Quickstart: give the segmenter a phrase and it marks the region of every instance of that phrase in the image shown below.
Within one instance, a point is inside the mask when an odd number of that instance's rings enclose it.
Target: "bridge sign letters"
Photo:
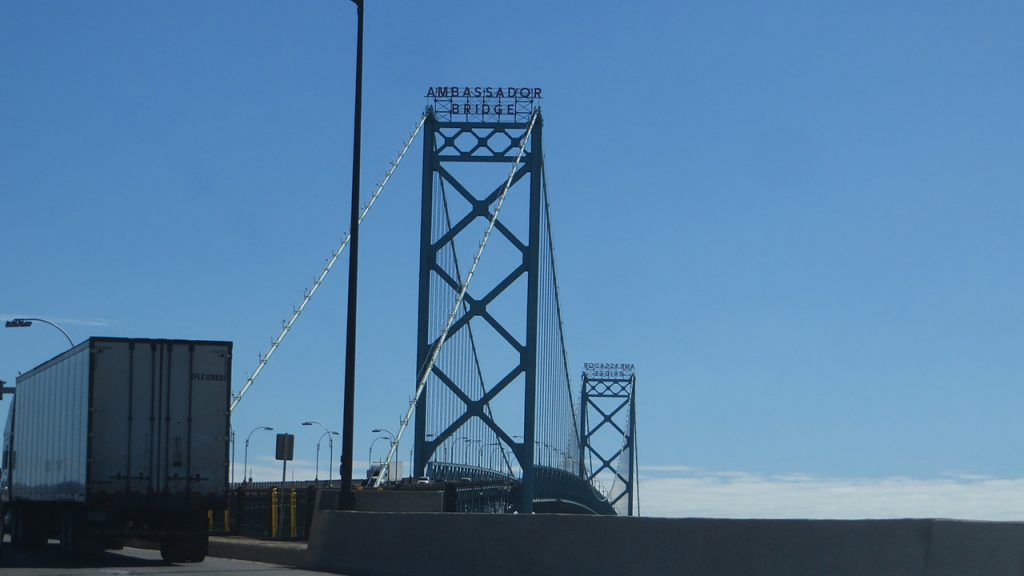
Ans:
[[[425,97],[433,99],[435,112],[442,120],[527,122],[537,102],[542,98],[542,89],[538,87],[492,86],[467,86],[451,85],[428,87]]]
[[[588,378],[596,380],[603,379],[608,379],[631,378],[635,373],[635,366],[631,363],[584,363],[584,371]]]

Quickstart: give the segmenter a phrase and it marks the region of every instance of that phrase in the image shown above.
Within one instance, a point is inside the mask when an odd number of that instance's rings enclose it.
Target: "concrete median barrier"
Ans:
[[[346,512],[324,511],[315,515],[307,557],[308,566],[359,576],[421,576],[457,574],[520,575],[560,575],[684,574],[696,576],[821,575],[951,576],[1024,575],[1024,525],[1016,523],[962,522],[935,520],[743,520],[632,518],[561,515],[509,515]]]

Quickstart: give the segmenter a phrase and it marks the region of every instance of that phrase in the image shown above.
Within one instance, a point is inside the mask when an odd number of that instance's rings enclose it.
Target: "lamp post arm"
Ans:
[[[45,324],[49,325],[55,328],[61,332],[67,340],[69,344],[69,347],[74,347],[74,343],[69,334],[61,327],[55,323],[41,318],[22,318],[18,320],[21,320],[33,322],[41,322]]]

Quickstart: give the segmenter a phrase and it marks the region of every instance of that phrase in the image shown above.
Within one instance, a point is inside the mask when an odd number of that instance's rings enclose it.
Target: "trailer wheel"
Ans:
[[[67,560],[90,559],[96,558],[102,554],[103,550],[102,540],[91,532],[85,518],[84,511],[69,508],[64,510],[61,519],[61,547],[63,555]]]
[[[208,553],[208,537],[206,533],[200,534],[183,534],[161,540],[160,545],[161,558],[170,563],[203,562]]]
[[[188,554],[183,542],[180,538],[167,538],[160,541],[160,553],[163,560],[170,563],[182,563],[188,561]]]
[[[47,527],[41,510],[20,505],[11,511],[12,517],[11,535],[13,543],[19,547],[35,547],[44,546],[47,542]]]
[[[74,524],[73,512],[65,511],[61,520],[60,542],[62,555],[65,560],[74,560],[78,558],[77,548],[79,547],[78,539],[80,538],[81,532]]]
[[[193,562],[203,562],[208,553],[208,535],[204,533],[202,534],[193,535],[189,540],[188,553],[188,561]]]

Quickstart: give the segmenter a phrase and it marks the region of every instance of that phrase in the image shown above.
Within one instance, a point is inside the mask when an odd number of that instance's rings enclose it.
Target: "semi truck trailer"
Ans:
[[[227,505],[230,430],[229,413],[232,342],[93,337],[18,377],[4,433],[0,487],[0,503],[13,544],[20,546],[42,545],[50,538],[59,539],[66,557],[92,556],[103,550],[121,548],[127,538],[158,542],[162,557],[170,562],[202,561],[208,552],[207,511]]]

